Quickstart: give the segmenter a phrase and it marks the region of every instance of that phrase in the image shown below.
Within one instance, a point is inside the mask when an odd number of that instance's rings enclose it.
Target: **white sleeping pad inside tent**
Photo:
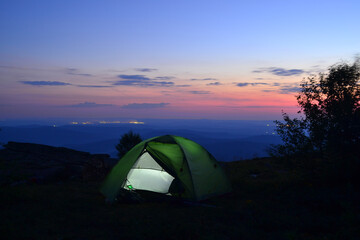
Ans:
[[[154,160],[148,152],[144,152],[139,158],[132,168],[129,172],[126,180],[124,186],[125,189],[146,190],[161,193],[168,193],[170,185],[175,178],[168,173]]]

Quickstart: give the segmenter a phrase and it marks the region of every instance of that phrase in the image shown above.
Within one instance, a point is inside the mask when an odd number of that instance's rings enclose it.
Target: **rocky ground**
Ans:
[[[94,155],[63,148],[55,148],[43,145],[19,143],[8,143],[0,153],[1,184],[0,189],[0,239],[67,239],[71,240],[98,239],[264,239],[288,240],[307,239],[313,240],[324,239],[360,239],[360,192],[358,183],[342,182],[324,172],[324,164],[318,161],[293,163],[267,158],[222,163],[233,186],[233,192],[229,194],[198,203],[179,201],[174,201],[171,197],[167,198],[155,197],[151,194],[141,196],[141,202],[124,201],[109,205],[99,191],[104,176],[114,162],[105,155]]]

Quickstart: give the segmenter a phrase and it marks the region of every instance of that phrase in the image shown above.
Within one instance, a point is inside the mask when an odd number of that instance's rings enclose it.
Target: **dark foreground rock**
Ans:
[[[0,184],[18,184],[26,182],[59,182],[70,179],[99,180],[103,179],[106,174],[116,160],[112,159],[106,154],[92,154],[62,147],[54,147],[45,145],[29,143],[9,142],[0,151]]]

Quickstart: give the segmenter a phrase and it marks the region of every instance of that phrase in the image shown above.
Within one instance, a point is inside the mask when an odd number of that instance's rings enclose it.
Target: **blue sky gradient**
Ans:
[[[303,77],[325,71],[329,66],[343,60],[351,62],[360,49],[358,25],[360,21],[360,2],[355,0],[334,1],[280,0],[275,1],[255,0],[251,1],[203,0],[190,1],[100,0],[55,1],[41,0],[1,0],[0,6],[0,120],[7,118],[44,117],[44,109],[53,117],[91,116],[112,117],[211,118],[238,119],[272,119],[281,117],[281,108],[292,112],[296,103],[294,95]],[[59,106],[82,105],[85,110],[75,112],[71,109],[59,110]],[[101,106],[90,112],[84,103],[95,103]],[[134,106],[121,108],[116,115],[110,110],[111,106]],[[249,106],[266,106],[262,108],[249,108]],[[149,113],[143,110],[149,106]]]

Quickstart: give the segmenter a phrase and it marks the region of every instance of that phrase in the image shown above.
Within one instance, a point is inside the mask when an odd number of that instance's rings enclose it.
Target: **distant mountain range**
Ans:
[[[236,139],[215,138],[193,137],[188,138],[195,141],[200,144],[204,147],[213,155],[220,161],[229,161],[253,158],[256,157],[262,157],[267,156],[266,149],[272,144],[277,144],[281,143],[280,137],[274,136],[261,135],[259,136],[254,136],[246,138]],[[119,139],[111,139],[107,140],[81,144],[68,144],[63,146],[81,151],[93,153],[105,153],[109,154],[113,157],[115,157],[117,153],[115,147],[115,146],[119,141]],[[184,133],[182,136],[188,137]]]
[[[0,138],[0,143],[6,143],[9,141],[34,143],[43,144],[54,146],[61,146],[91,153],[106,153],[116,158],[116,152],[115,146],[122,135],[130,130],[140,134],[143,139],[166,134],[176,135],[185,137],[197,142],[203,146],[216,158],[220,161],[229,161],[268,156],[266,150],[271,144],[278,144],[282,142],[279,137],[272,134],[272,128],[265,122],[240,122],[243,124],[236,124],[232,121],[227,123],[223,121],[219,122],[200,120],[188,120],[186,121],[169,122],[172,124],[162,124],[158,122],[146,125],[132,125],[128,124],[112,125],[98,125],[82,126],[66,125],[57,127],[51,126],[35,126],[1,127]]]

